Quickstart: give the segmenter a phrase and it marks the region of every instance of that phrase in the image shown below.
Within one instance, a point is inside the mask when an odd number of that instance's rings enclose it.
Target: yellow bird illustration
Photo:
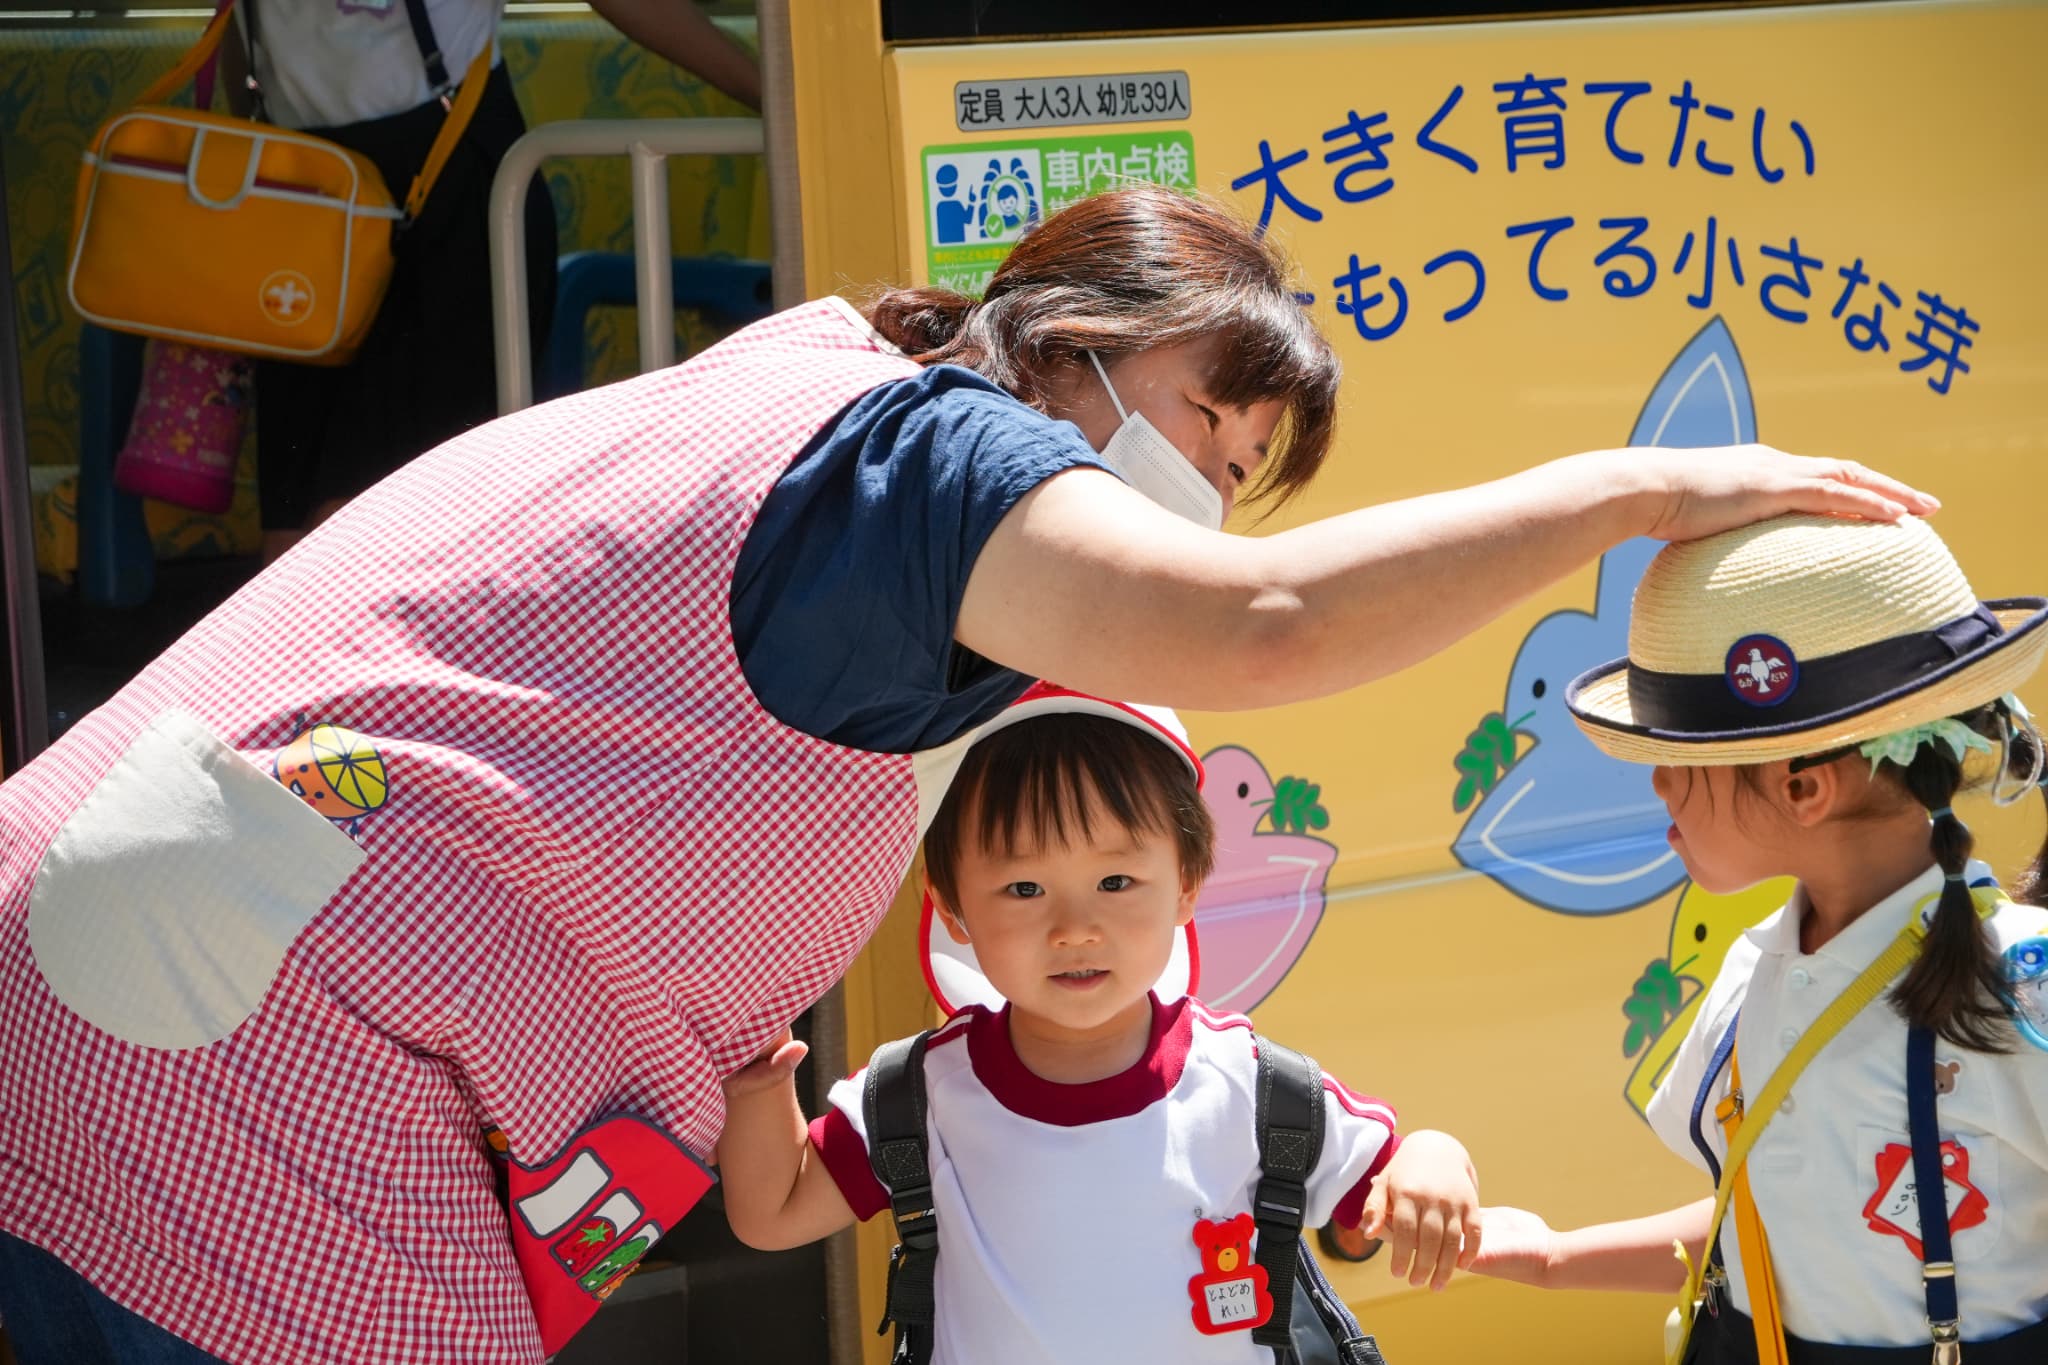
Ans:
[[[1623,1051],[1631,1055],[1642,1049],[1624,1089],[1628,1101],[1639,1114],[1646,1114],[1648,1104],[1690,1028],[1706,989],[1716,977],[1735,938],[1785,903],[1794,885],[1782,877],[1730,895],[1717,895],[1687,881],[1673,914],[1666,958],[1650,962],[1623,1009],[1631,1020]]]

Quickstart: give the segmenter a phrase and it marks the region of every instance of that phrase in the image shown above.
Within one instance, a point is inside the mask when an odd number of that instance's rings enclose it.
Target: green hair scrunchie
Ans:
[[[1879,737],[1859,746],[1859,751],[1870,760],[1873,776],[1881,762],[1890,761],[1903,769],[1910,764],[1921,747],[1934,743],[1946,744],[1960,764],[1971,750],[1994,755],[1996,748],[1992,741],[1959,720],[1945,718]]]

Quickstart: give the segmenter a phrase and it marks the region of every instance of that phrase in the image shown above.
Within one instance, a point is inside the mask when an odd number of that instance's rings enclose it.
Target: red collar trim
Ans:
[[[1135,1115],[1167,1096],[1179,1082],[1190,1046],[1193,1016],[1185,997],[1164,1005],[1154,996],[1153,1020],[1145,1051],[1126,1071],[1094,1082],[1065,1085],[1036,1076],[1017,1057],[1008,1029],[1008,1006],[998,1013],[975,1007],[967,1038],[970,1058],[976,1078],[1003,1107],[1020,1116],[1056,1126],[1080,1126]]]

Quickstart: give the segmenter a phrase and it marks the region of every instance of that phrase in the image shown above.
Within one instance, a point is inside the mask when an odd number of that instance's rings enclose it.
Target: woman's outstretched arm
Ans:
[[[1330,694],[1402,670],[1467,635],[1522,600],[1634,535],[1687,540],[1793,511],[1885,519],[1934,511],[1936,500],[1852,462],[1803,458],[1749,445],[1717,450],[1625,450],[1571,456],[1481,485],[1361,509],[1268,536],[1246,537],[1206,531],[1161,510],[1104,471],[1077,468],[1049,479],[1019,501],[995,528],[970,574],[954,636],[969,649],[1010,668],[1091,692],[1201,710],[1252,709]]]

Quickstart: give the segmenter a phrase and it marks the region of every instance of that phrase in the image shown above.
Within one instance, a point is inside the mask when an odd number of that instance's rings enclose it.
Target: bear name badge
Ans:
[[[1201,1255],[1202,1271],[1189,1281],[1194,1326],[1207,1335],[1256,1328],[1270,1319],[1273,1309],[1266,1269],[1251,1262],[1251,1244],[1255,1223],[1247,1212],[1226,1221],[1200,1220],[1193,1226],[1193,1239]]]

